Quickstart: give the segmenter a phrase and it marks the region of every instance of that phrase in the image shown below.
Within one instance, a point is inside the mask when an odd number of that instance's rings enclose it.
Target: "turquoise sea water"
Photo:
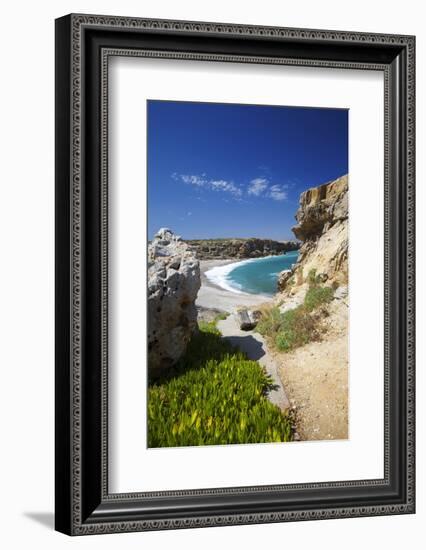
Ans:
[[[220,286],[236,292],[242,292],[256,294],[274,295],[277,291],[277,283],[278,275],[282,270],[290,269],[297,260],[298,256],[298,251],[293,251],[283,255],[248,260],[215,268],[206,274],[210,279]]]

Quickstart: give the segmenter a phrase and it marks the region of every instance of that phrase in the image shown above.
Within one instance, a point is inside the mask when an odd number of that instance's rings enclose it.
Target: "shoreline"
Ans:
[[[206,277],[206,272],[213,268],[230,264],[239,263],[234,259],[217,259],[213,260],[199,260],[201,276],[201,286],[196,301],[197,309],[231,313],[237,308],[246,306],[249,307],[271,302],[273,298],[266,295],[258,294],[252,294],[240,292],[233,292],[219,286]]]

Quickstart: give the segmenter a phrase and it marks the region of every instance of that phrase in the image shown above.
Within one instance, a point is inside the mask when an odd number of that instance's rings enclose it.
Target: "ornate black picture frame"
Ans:
[[[210,526],[414,513],[415,507],[414,495],[414,288],[415,38],[407,36],[131,18],[72,14],[56,20],[56,530],[71,535],[77,535]],[[383,71],[385,86],[384,108],[385,130],[384,156],[385,244],[385,289],[384,478],[372,480],[286,485],[238,487],[145,493],[113,494],[108,492],[107,444],[108,425],[107,282],[107,196],[108,190],[107,145],[108,101],[107,90],[108,58],[115,55],[181,59],[293,65]]]

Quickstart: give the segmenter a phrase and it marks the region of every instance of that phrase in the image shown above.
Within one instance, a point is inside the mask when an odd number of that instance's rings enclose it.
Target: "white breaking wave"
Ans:
[[[241,290],[241,286],[237,285],[234,281],[231,282],[228,277],[229,275],[236,267],[246,263],[251,262],[256,259],[248,259],[220,266],[216,266],[205,272],[207,279],[216,285],[224,289],[237,294],[249,295],[250,294]]]
[[[241,290],[241,285],[229,279],[229,274],[237,267],[248,263],[257,262],[277,256],[269,255],[259,258],[251,258],[235,262],[221,266],[217,266],[205,272],[205,275],[211,282],[224,289],[238,294],[249,295],[253,294]]]

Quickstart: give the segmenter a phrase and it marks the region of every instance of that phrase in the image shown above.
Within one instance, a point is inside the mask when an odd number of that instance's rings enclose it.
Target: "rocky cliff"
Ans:
[[[248,239],[236,239],[220,239],[198,240],[191,240],[187,242],[196,255],[198,259],[240,259],[264,257],[265,256],[282,254],[288,251],[299,249],[299,243],[296,241],[275,241],[267,239],[250,238]]]
[[[186,243],[168,229],[162,227],[148,245],[148,367],[150,375],[156,375],[177,362],[184,352],[189,341],[197,326],[197,313],[195,302],[201,283],[199,263],[195,256]]]
[[[346,175],[333,181],[308,190],[301,194],[299,208],[296,214],[297,225],[292,228],[296,238],[302,241],[298,260],[291,272],[284,272],[280,275],[278,284],[281,291],[300,286],[306,282],[308,275],[312,270],[316,270],[316,276],[323,282],[334,283],[338,286],[347,284],[348,276],[348,176]]]

